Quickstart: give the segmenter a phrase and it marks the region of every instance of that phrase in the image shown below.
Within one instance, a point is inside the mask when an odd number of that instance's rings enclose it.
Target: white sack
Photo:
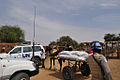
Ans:
[[[86,61],[87,57],[88,59],[89,54],[87,52],[83,51],[63,51],[58,54],[58,58],[67,59],[77,61]]]

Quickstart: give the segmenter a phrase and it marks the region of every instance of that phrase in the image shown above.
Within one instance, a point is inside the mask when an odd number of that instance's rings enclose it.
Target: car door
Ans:
[[[32,55],[32,47],[30,46],[25,46],[27,47],[23,47],[23,49],[22,58],[29,59],[31,59]]]
[[[2,68],[2,61],[1,63],[2,59],[0,59],[0,80],[2,80],[1,77],[3,76],[2,71],[3,73]]]
[[[22,58],[22,47],[18,47],[14,48],[9,54],[10,54],[10,57],[15,58]]]

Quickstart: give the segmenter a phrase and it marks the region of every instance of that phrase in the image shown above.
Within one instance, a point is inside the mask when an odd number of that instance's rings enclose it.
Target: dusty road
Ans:
[[[58,70],[54,71],[53,69],[51,70],[49,70],[49,58],[47,58],[45,62],[45,64],[46,68],[44,69],[43,70],[40,66],[40,70],[39,68],[40,72],[38,75],[31,77],[31,80],[63,80],[62,75],[62,74],[59,70],[59,64],[57,60],[56,61],[56,69]],[[120,80],[120,59],[109,59],[108,62],[109,65],[112,73],[113,80]],[[80,72],[76,74],[75,75],[74,80],[91,80],[91,76],[87,77],[83,77]],[[63,64],[66,65],[66,63]]]

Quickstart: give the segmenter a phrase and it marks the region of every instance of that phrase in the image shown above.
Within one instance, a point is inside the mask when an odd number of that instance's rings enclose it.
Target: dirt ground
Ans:
[[[59,64],[57,59],[56,62],[56,66],[55,64],[56,69],[55,72],[52,68],[52,70],[49,70],[49,63],[50,65],[49,60],[49,56],[45,61],[45,67],[47,68],[44,69],[40,67],[40,69],[38,70],[40,70],[39,74],[38,74],[35,76],[31,77],[31,80],[63,80],[62,76],[62,72],[59,71]],[[109,67],[110,67],[113,79],[114,80],[120,80],[120,59],[109,59],[108,61]],[[75,74],[74,79],[75,80],[91,80],[91,76],[87,77],[83,77],[80,72],[79,72]],[[68,64],[64,63],[63,66],[67,65]]]

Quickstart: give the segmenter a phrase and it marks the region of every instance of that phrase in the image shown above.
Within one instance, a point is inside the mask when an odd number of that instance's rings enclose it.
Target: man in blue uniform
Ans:
[[[90,55],[88,59],[88,61],[90,68],[92,76],[92,79],[90,80],[112,80],[112,75],[111,77],[110,69],[107,62],[106,58],[101,54],[100,54],[102,49],[101,44],[97,42],[98,43],[93,43],[92,46],[91,50],[92,48],[93,51],[93,55]]]

